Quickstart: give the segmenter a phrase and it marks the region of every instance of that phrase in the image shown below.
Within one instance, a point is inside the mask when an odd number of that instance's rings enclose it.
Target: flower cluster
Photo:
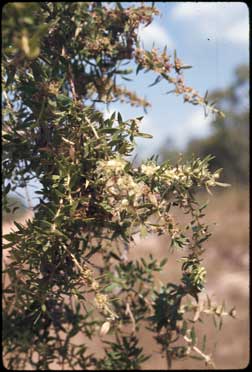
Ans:
[[[142,164],[141,167],[141,172],[147,176],[152,176],[160,167],[155,164],[155,162],[151,161],[147,162],[146,164]]]
[[[135,51],[135,58],[137,63],[142,66],[142,68],[150,69],[155,70],[155,72],[162,74],[163,73],[170,72],[173,66],[170,62],[170,57],[164,52],[158,56],[158,52],[156,48],[152,48],[152,50],[150,51],[144,51],[146,50],[140,48],[136,48]]]
[[[56,95],[59,93],[60,85],[60,83],[56,81],[52,81],[48,83],[41,82],[37,83],[37,90],[32,96],[33,101],[38,102],[51,95],[55,96]]]
[[[174,89],[166,93],[174,93],[178,95],[184,94],[184,102],[188,102],[194,105],[201,105],[213,112],[218,114],[223,117],[225,115],[219,109],[214,108],[213,104],[208,104],[206,97],[202,97],[196,90],[191,87],[186,85],[182,73],[183,69],[187,69],[193,67],[183,63],[177,56],[175,51],[174,59],[174,63],[170,62],[171,57],[166,52],[166,46],[162,53],[158,54],[158,50],[156,48],[152,48],[150,52],[140,48],[136,48],[134,53],[135,59],[138,64],[138,68],[141,69],[151,70],[159,74],[160,74],[157,78],[153,85],[159,82],[163,79],[174,85]],[[175,76],[170,75],[174,71]]]
[[[104,294],[98,293],[95,295],[95,299],[94,301],[96,305],[96,307],[106,315],[107,319],[111,319],[113,320],[117,318],[117,316],[110,308],[108,304],[108,296]]]
[[[149,24],[152,20],[153,16],[159,14],[159,12],[155,7],[142,6],[138,8],[110,9],[106,6],[102,6],[103,12],[98,12],[95,3],[91,15],[91,20],[96,30],[99,30],[99,36],[94,39],[90,39],[86,40],[86,34],[83,35],[83,41],[85,41],[84,47],[88,50],[91,55],[97,56],[97,53],[105,52],[109,56],[113,56],[116,48],[118,53],[117,55],[119,59],[131,58],[133,50],[133,43],[135,43],[137,36],[136,30],[141,23]],[[126,31],[127,33],[127,39],[119,37]],[[110,31],[109,35],[105,35],[108,30]],[[103,27],[106,23],[106,28]]]
[[[137,28],[141,22],[142,23],[148,24],[153,21],[151,20],[153,19],[153,15],[158,15],[159,13],[158,9],[157,9],[153,7],[140,6],[139,8],[129,8],[124,11],[125,13],[128,17],[128,22],[129,26],[133,28]]]
[[[129,91],[129,90],[124,87],[118,86],[114,86],[113,84],[112,89],[113,93],[115,97],[119,97],[121,103],[125,102],[127,99],[131,106],[141,106],[145,108],[148,107],[152,106],[151,105],[146,99],[140,97],[134,92]]]
[[[191,167],[181,166],[181,165],[176,167],[168,169],[165,170],[162,176],[163,180],[164,178],[167,185],[167,186],[171,186],[174,183],[179,183],[184,185],[188,187],[191,187],[193,182],[192,179],[190,172]]]
[[[113,179],[108,180],[107,183],[108,190],[112,195],[117,196],[121,195],[127,198],[127,197],[132,201],[134,206],[138,204],[137,202],[140,197],[144,194],[145,190],[148,187],[142,182],[135,182],[132,176],[128,174],[125,174],[116,179],[116,183],[117,184],[113,183]]]
[[[142,181],[139,181],[130,174],[125,171],[125,169],[127,162],[123,159],[119,157],[105,161],[100,161],[97,168],[97,173],[102,174],[101,179],[104,185],[104,198],[113,209],[115,218],[120,220],[120,213],[124,210],[133,212],[134,208],[135,208],[141,205],[144,195],[148,195],[150,191],[149,187]]]
[[[124,159],[119,156],[108,160],[100,160],[98,163],[97,169],[96,170],[97,174],[102,174],[103,177],[109,178],[114,175],[117,175],[124,171],[125,167],[127,164],[127,163]]]
[[[112,53],[113,49],[113,47],[108,37],[99,37],[101,38],[91,39],[91,38],[86,41],[86,45],[85,45],[91,55],[96,54],[98,54],[105,51],[109,53]]]
[[[229,186],[226,184],[215,181],[220,177],[221,168],[217,170],[212,174],[208,168],[208,164],[198,159],[190,165],[186,164],[181,165],[181,164],[174,167],[168,167],[165,169],[160,169],[159,175],[159,179],[164,181],[167,186],[169,187],[173,185],[180,185],[190,189],[193,185],[198,186],[205,186],[209,192],[208,186],[212,187],[217,185],[220,186]]]

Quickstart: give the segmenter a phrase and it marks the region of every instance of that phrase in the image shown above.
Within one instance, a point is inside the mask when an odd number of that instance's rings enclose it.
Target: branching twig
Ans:
[[[130,308],[130,305],[127,301],[125,314],[130,316],[130,318],[132,322],[132,332],[135,333],[136,331],[136,324],[135,319],[132,312]]]
[[[214,368],[214,362],[212,360],[211,356],[209,355],[204,354],[198,347],[194,345],[193,347],[192,345],[192,349],[204,359],[207,365],[212,365]],[[190,337],[184,336],[183,335],[184,340],[189,344],[192,344],[192,339],[188,338]]]
[[[96,130],[88,118],[86,118],[86,120],[88,124],[91,128],[96,138],[99,139],[99,137]]]

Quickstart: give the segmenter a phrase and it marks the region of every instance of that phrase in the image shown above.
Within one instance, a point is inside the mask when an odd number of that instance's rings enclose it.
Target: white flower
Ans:
[[[160,167],[155,165],[156,164],[150,163],[148,164],[142,164],[141,167],[141,172],[146,175],[148,176],[152,176]]]
[[[172,168],[174,169],[169,169],[165,170],[164,175],[164,176],[170,180],[172,180],[177,179],[176,170],[176,168]]]
[[[124,208],[125,207],[129,205],[129,201],[125,198],[121,201],[121,204]]]
[[[118,158],[113,159],[109,160],[105,166],[107,166],[110,170],[116,172],[114,173],[119,173],[124,170],[125,167],[127,163],[124,159],[118,157]]]
[[[104,322],[100,329],[100,334],[101,336],[105,336],[109,331],[110,327],[110,323],[111,322],[108,321]]]
[[[104,160],[99,161],[98,164],[96,172],[99,174],[102,174],[103,178],[108,178],[114,175],[120,174],[124,169],[127,163],[127,161],[126,161],[120,157],[118,157],[106,161]]]

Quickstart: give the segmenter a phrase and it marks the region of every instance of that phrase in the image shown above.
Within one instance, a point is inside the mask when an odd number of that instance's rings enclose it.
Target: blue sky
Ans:
[[[184,74],[186,82],[197,90],[202,95],[207,91],[226,87],[232,80],[235,67],[240,64],[249,62],[249,13],[246,3],[242,2],[156,2],[155,4],[161,14],[155,17],[154,22],[147,27],[140,30],[140,37],[146,49],[151,49],[153,41],[161,51],[167,44],[167,51],[172,57],[175,48],[178,56],[184,63],[194,66],[189,70],[185,70]],[[182,151],[190,138],[197,137],[203,137],[209,134],[211,117],[205,118],[203,108],[183,103],[183,97],[163,94],[173,88],[164,81],[153,87],[147,88],[153,82],[155,75],[150,73],[146,74],[140,72],[138,76],[133,75],[135,81],[126,83],[128,87],[133,89],[141,95],[146,97],[151,102],[152,106],[144,116],[142,130],[152,134],[153,140],[139,140],[136,151],[146,156],[158,151],[159,147],[164,143],[167,137],[171,138]],[[142,109],[135,109],[130,106],[118,104],[112,104],[107,114],[119,109],[125,119],[143,114]],[[125,7],[130,3],[123,3]]]
[[[249,13],[246,3],[240,2],[156,2],[155,4],[161,14],[155,17],[154,22],[147,27],[140,30],[140,38],[146,49],[151,49],[153,41],[161,51],[167,44],[167,51],[172,57],[175,48],[178,56],[184,63],[194,66],[189,70],[185,70],[185,79],[188,85],[193,86],[202,96],[206,92],[218,88],[224,88],[232,82],[234,69],[240,64],[249,63]],[[138,139],[135,153],[141,158],[157,153],[160,146],[164,144],[169,136],[182,151],[190,138],[207,136],[210,132],[211,117],[204,118],[203,108],[183,103],[182,96],[164,95],[172,87],[163,82],[153,87],[147,88],[155,80],[155,75],[151,73],[145,74],[140,72],[137,77],[132,73],[133,82],[127,82],[127,88],[134,90],[141,96],[145,96],[151,103],[152,107],[148,109],[148,113],[144,114],[142,108],[133,108],[129,105],[116,103],[110,105],[109,110],[102,108],[107,116],[115,110],[121,112],[124,120],[144,115],[141,131],[153,134],[153,139]],[[34,192],[38,186],[33,183],[29,189],[29,193],[34,205]],[[122,2],[123,6],[129,6],[133,3]]]

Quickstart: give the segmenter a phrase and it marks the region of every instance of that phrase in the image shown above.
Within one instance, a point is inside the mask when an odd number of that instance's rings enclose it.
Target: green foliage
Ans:
[[[143,349],[137,346],[138,340],[135,336],[131,335],[129,336],[124,336],[122,337],[116,336],[115,339],[116,342],[105,342],[105,344],[109,344],[110,348],[105,348],[105,357],[97,362],[97,369],[106,370],[131,370],[140,369],[143,362],[150,358],[142,353]]]
[[[115,99],[125,100],[134,105],[148,106],[147,102],[117,83],[117,76],[129,75],[132,71],[121,69],[122,61],[136,59],[138,73],[142,69],[154,71],[174,86],[177,94],[186,94],[185,101],[206,106],[206,98],[201,98],[196,91],[184,85],[182,70],[188,68],[175,55],[173,64],[165,49],[159,56],[154,48],[150,53],[139,49],[136,30],[141,22],[147,24],[158,11],[153,7],[144,6],[124,8],[117,2],[112,8],[97,2],[83,3],[10,3],[4,7],[3,84],[3,108],[4,114],[3,137],[3,193],[5,203],[10,191],[25,186],[30,179],[37,179],[41,183],[40,200],[35,209],[35,216],[25,226],[16,222],[17,231],[4,236],[11,260],[3,272],[9,282],[4,289],[4,360],[9,369],[22,368],[50,369],[54,361],[60,368],[137,369],[149,357],[140,345],[139,328],[144,327],[150,331],[160,347],[160,353],[166,356],[168,368],[175,359],[197,354],[209,364],[210,358],[197,347],[197,336],[187,316],[215,311],[213,305],[197,303],[204,288],[206,271],[202,265],[203,243],[210,235],[208,228],[202,221],[204,206],[200,206],[195,198],[195,190],[223,184],[217,181],[220,171],[209,172],[210,157],[198,158],[172,166],[168,160],[160,165],[152,158],[135,168],[126,158],[133,152],[136,137],[151,137],[140,131],[141,117],[125,121],[120,114],[113,113],[106,121],[95,105],[96,101],[108,103]],[[155,281],[155,274],[163,270],[166,260],[159,261],[152,255],[134,261],[129,258],[129,250],[133,248],[136,234],[145,235],[149,233],[170,235],[171,249],[183,251],[180,284],[168,283],[159,288]],[[93,342],[100,337],[104,344],[103,356],[90,354],[87,345],[75,343],[73,339],[79,334]],[[191,222],[181,228],[172,213],[178,208],[191,217]],[[175,71],[176,78],[170,76],[171,69]],[[223,308],[218,316],[227,315]]]

